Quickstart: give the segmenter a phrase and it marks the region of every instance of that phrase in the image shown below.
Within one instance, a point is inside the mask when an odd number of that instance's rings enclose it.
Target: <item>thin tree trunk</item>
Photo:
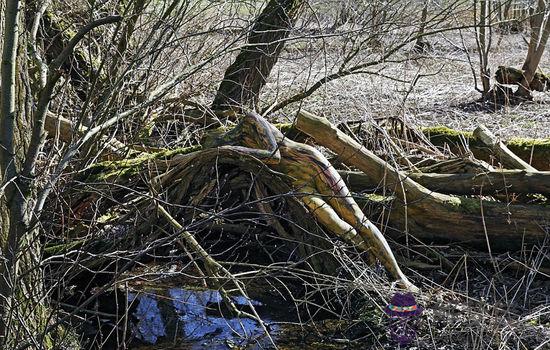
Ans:
[[[421,15],[420,24],[417,35],[418,37],[414,47],[416,51],[420,52],[424,52],[426,50],[426,46],[427,44],[424,40],[424,35],[426,24],[428,12],[428,8],[430,1],[425,1],[423,7]]]
[[[17,262],[16,258],[20,239],[25,209],[21,191],[18,190],[18,163],[16,159],[15,128],[17,115],[16,102],[16,74],[18,41],[20,33],[19,28],[20,4],[19,0],[8,0],[4,12],[4,34],[2,52],[0,108],[0,168],[1,182],[4,193],[0,192],[1,198],[0,206],[1,220],[0,240],[3,258],[3,262],[0,266],[0,348],[4,348],[8,336],[7,319],[13,305],[13,297],[17,272]]]
[[[488,69],[488,55],[491,44],[490,15],[490,1],[486,0],[481,0],[479,3],[480,13],[478,26],[476,34],[476,40],[478,48],[480,64],[480,79],[482,83],[482,94],[485,99],[490,90],[490,73]],[[474,6],[478,6],[475,3]]]
[[[213,110],[234,109],[238,110],[243,106],[255,106],[258,101],[258,96],[278,58],[291,29],[295,22],[299,10],[304,2],[303,0],[271,0],[257,18],[247,39],[247,43],[243,48],[235,60],[226,71],[212,105]]]

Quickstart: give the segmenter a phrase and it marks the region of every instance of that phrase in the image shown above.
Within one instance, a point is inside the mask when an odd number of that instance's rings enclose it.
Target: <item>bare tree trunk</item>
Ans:
[[[524,71],[524,76],[516,93],[519,96],[526,98],[531,99],[531,95],[530,84],[533,79],[545,49],[546,44],[550,35],[550,19],[548,18],[549,8],[544,0],[538,0],[538,4],[534,14],[531,15],[530,19],[531,33],[529,46],[527,56],[522,68]]]
[[[0,265],[0,349],[15,348],[15,344],[24,340],[38,348],[38,344],[45,344],[40,348],[50,348],[55,345],[49,343],[50,336],[45,331],[48,320],[47,309],[43,301],[44,293],[40,264],[40,225],[36,222],[41,212],[34,207],[37,201],[37,186],[35,168],[44,142],[46,117],[55,86],[61,75],[61,68],[70,56],[78,43],[89,31],[97,26],[121,20],[115,16],[102,18],[92,22],[78,31],[62,49],[60,54],[47,66],[36,49],[36,31],[29,28],[38,28],[43,12],[37,11],[29,16],[35,25],[30,26],[21,15],[22,5],[19,0],[8,0],[6,4],[4,15],[4,30],[2,50],[0,106],[0,243],[2,263]],[[40,66],[42,75],[32,74],[28,57],[34,55],[35,62]]]
[[[428,7],[430,3],[430,1],[425,1],[423,7],[421,15],[420,25],[417,34],[418,38],[415,44],[414,49],[419,52],[423,52],[426,50],[426,46],[427,44],[424,40],[424,36],[427,18],[428,12]]]
[[[216,110],[233,108],[239,110],[241,106],[254,106],[258,101],[259,94],[276,62],[293,25],[297,17],[298,12],[304,2],[303,0],[271,0],[256,20],[248,37],[246,46],[242,49],[234,62],[227,69],[211,107]]]
[[[479,0],[479,20],[476,32],[476,42],[478,47],[480,70],[480,79],[482,83],[482,94],[484,98],[487,96],[490,90],[490,73],[488,67],[488,56],[491,45],[491,21],[490,8],[491,10],[490,0]],[[477,2],[475,2],[473,7],[477,8]]]

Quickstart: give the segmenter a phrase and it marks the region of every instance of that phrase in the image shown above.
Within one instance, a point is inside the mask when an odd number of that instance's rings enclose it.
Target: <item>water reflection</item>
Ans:
[[[134,314],[139,320],[136,326],[136,330],[139,338],[149,343],[156,343],[159,337],[162,337],[166,335],[165,327],[156,298],[143,295],[138,296],[139,303]],[[133,301],[136,297],[133,293],[129,295],[129,301]]]
[[[223,314],[223,305],[220,293],[212,290],[190,290],[173,288],[168,290],[166,295],[129,293],[129,301],[138,302],[134,317],[138,320],[134,327],[134,331],[139,339],[145,343],[156,344],[162,338],[167,341],[181,339],[191,343],[191,349],[227,349],[229,344],[240,346],[247,345],[256,348],[268,347],[270,343],[262,328],[255,320],[244,318],[226,318]],[[245,306],[249,303],[243,296],[233,297],[234,303],[239,306]],[[262,303],[252,300],[251,303],[256,307],[261,307]],[[277,325],[271,325],[269,330],[277,332]],[[269,318],[263,318],[265,322],[270,323]]]

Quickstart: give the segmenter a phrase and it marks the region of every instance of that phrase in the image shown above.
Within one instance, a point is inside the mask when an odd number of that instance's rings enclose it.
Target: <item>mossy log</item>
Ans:
[[[469,195],[489,195],[510,193],[535,194],[540,194],[550,197],[550,172],[531,172],[520,170],[502,170],[482,173],[462,173],[448,174],[426,173],[407,173],[407,176],[430,190],[446,194]],[[340,170],[340,174],[348,184],[353,191],[359,192],[369,189],[375,189],[380,187],[380,182],[374,181],[371,177],[361,172]],[[387,182],[385,186],[391,186]]]
[[[472,132],[455,130],[442,126],[422,128],[423,132],[434,145],[441,147],[447,146],[455,153],[460,153],[464,152],[463,144],[466,143],[476,158],[492,163],[499,160],[495,158],[490,149],[482,142],[474,136]],[[513,153],[535,168],[541,171],[546,171],[550,170],[550,138],[544,139],[512,138],[503,142]]]
[[[533,244],[544,239],[544,224],[550,221],[550,209],[535,205],[509,205],[494,201],[482,201],[477,198],[455,197],[435,192],[445,179],[437,184],[436,180],[426,188],[405,174],[397,171],[375,155],[363,148],[324,119],[301,113],[297,125],[298,129],[314,138],[322,145],[336,152],[343,162],[359,168],[371,179],[373,184],[380,184],[394,191],[399,200],[393,201],[389,225],[390,231],[412,233],[422,238],[433,240],[467,241],[486,244],[486,233],[492,248],[520,249],[523,243]],[[269,169],[259,163],[255,169],[250,168],[252,158],[225,150],[227,157],[212,149],[195,152],[202,147],[174,150],[145,155],[134,159],[100,163],[87,170],[87,180],[93,182],[127,182],[130,177],[145,177],[165,191],[167,186],[177,186],[172,190],[174,203],[181,203],[182,199],[189,197],[191,192],[203,187],[211,178],[214,159],[236,166],[245,171],[255,174],[266,168],[258,180],[269,174]],[[508,172],[503,178],[503,172],[489,172],[490,191],[497,191],[511,185],[511,190],[547,193],[546,173],[533,174],[518,172]],[[471,179],[472,183],[459,185],[457,181],[450,181],[454,186],[463,187],[453,191],[474,194],[477,185],[484,185],[481,174]],[[276,181],[272,179],[264,182],[271,193],[286,194],[292,192],[289,187],[282,188],[282,180]],[[523,179],[540,178],[540,180],[521,185]],[[308,221],[303,214],[300,220],[293,219],[294,223]],[[459,174],[466,183],[468,174]],[[451,194],[454,189],[445,189]],[[507,182],[508,174],[511,180]]]
[[[550,221],[550,211],[547,207],[534,205],[514,205],[475,198],[455,197],[431,191],[388,164],[332,125],[327,120],[303,111],[298,114],[297,125],[298,129],[311,136],[320,144],[338,154],[342,162],[358,168],[375,181],[393,191],[402,204],[401,208],[392,208],[390,215],[389,228],[388,232],[409,233],[425,240],[436,241],[448,240],[468,242],[481,247],[489,245],[491,249],[520,250],[526,245],[542,243],[547,234],[545,225]]]

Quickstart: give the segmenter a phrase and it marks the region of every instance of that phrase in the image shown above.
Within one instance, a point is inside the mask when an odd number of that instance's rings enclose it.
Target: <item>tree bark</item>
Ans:
[[[445,174],[429,173],[410,173],[406,175],[410,178],[429,189],[441,193],[463,195],[488,195],[508,193],[521,193],[526,194],[530,193],[537,194],[550,195],[550,172],[532,172],[520,170],[502,170],[476,174],[470,173]],[[360,192],[369,189],[375,189],[379,187],[380,183],[374,180],[364,173],[355,171],[338,171],[350,186],[353,191]],[[388,187],[392,184],[385,183]]]
[[[239,110],[244,106],[253,107],[257,104],[259,95],[272,69],[276,63],[297,17],[304,0],[270,0],[262,12],[255,21],[245,45],[233,63],[228,67],[212,104],[212,109],[217,110],[232,109]]]
[[[15,300],[17,296],[24,287],[20,285],[19,274],[22,263],[29,263],[31,251],[20,252],[24,236],[28,231],[29,218],[28,213],[29,197],[29,180],[20,176],[24,155],[27,149],[29,135],[20,129],[22,125],[28,125],[30,121],[26,120],[24,100],[19,96],[24,96],[24,90],[17,78],[17,70],[23,70],[22,75],[26,68],[18,55],[19,39],[22,35],[20,14],[21,10],[21,3],[17,0],[11,0],[6,2],[4,13],[4,33],[2,50],[0,112],[0,189],[0,223],[0,241],[2,253],[2,263],[0,267],[0,348],[10,347],[15,338],[12,330],[18,322],[14,322],[8,330],[8,319],[23,310],[15,310],[18,301],[25,306],[25,300]]]

